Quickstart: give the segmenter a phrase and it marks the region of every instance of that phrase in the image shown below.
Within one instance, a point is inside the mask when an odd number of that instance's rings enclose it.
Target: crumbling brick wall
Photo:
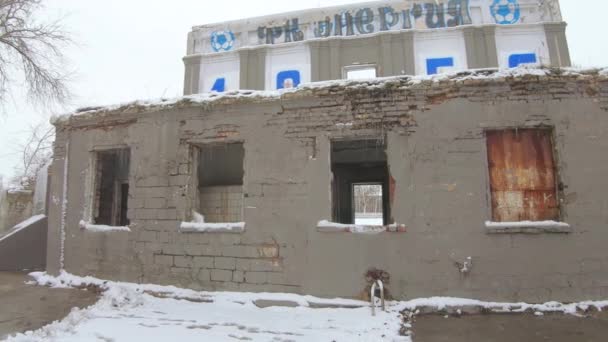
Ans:
[[[358,296],[367,285],[364,273],[373,266],[391,274],[390,289],[395,298],[443,295],[514,301],[579,300],[608,296],[608,256],[602,243],[607,238],[606,223],[605,177],[608,160],[605,151],[608,103],[608,79],[595,72],[567,74],[556,69],[541,76],[486,77],[490,70],[438,80],[420,80],[406,77],[359,83],[332,83],[285,92],[279,97],[250,92],[199,103],[186,98],[176,103],[150,105],[134,104],[117,109],[96,109],[57,122],[58,137],[55,145],[49,239],[49,268],[55,271],[61,267],[61,259],[68,271],[114,279],[171,284],[200,289],[300,292],[326,296]],[[484,130],[509,127],[551,127],[554,133],[563,220],[572,225],[572,234],[488,235],[483,222],[491,219]],[[369,236],[344,233],[322,233],[315,229],[319,220],[331,219],[330,141],[358,137],[385,138],[392,183],[391,203],[394,221],[407,226],[407,233],[385,233]],[[195,203],[193,147],[203,143],[243,142],[245,149],[243,191],[243,220],[247,223],[244,233],[182,233],[179,223],[190,220]],[[91,150],[128,145],[131,149],[131,186],[129,196],[130,233],[92,233],[78,227],[89,198],[87,189]],[[456,265],[471,256],[474,268],[464,275]],[[60,252],[62,229],[65,233],[65,250]],[[65,164],[69,174],[64,188]]]

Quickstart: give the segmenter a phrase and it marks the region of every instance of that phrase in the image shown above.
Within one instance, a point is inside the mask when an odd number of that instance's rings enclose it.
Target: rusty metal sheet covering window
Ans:
[[[492,203],[493,221],[500,222],[557,220],[559,215],[559,209],[556,190],[556,182],[552,144],[551,131],[539,129],[514,129],[510,130],[487,131],[487,145]]]

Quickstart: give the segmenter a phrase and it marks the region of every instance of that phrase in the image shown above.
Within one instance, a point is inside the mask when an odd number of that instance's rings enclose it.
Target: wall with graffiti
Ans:
[[[267,47],[265,78],[265,89],[280,89],[311,81],[311,61],[309,45],[303,42],[345,38],[368,37],[389,32],[413,32],[414,38],[415,74],[433,74],[450,71],[467,69],[467,45],[463,37],[463,30],[467,27],[479,27],[484,24],[497,26],[495,37],[499,67],[512,67],[524,64],[535,64],[548,63],[550,55],[543,24],[562,21],[558,0],[392,0],[330,8],[314,9],[268,17],[228,22],[215,25],[195,27],[192,33],[189,55],[203,55],[200,82],[202,91],[238,89],[238,58],[235,52],[244,48]],[[213,56],[223,56],[228,54],[232,57],[218,59]]]

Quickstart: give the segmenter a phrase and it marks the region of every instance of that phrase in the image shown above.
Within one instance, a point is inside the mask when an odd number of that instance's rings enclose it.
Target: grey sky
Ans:
[[[65,27],[73,33],[78,45],[67,52],[77,73],[73,85],[77,96],[71,105],[57,111],[63,113],[80,106],[110,104],[131,101],[136,99],[181,96],[183,76],[183,58],[186,48],[186,35],[192,26],[197,25],[321,6],[366,2],[365,0],[306,0],[296,1],[274,0],[227,0],[216,2],[205,0],[174,0],[169,2],[144,0],[47,0],[46,14],[52,17],[66,16]],[[608,1],[592,0],[561,0],[563,17],[570,24],[567,31],[573,63],[578,66],[608,66],[608,45],[603,34],[606,30],[603,26],[608,7]],[[47,110],[33,109],[23,102],[21,96],[15,96],[15,105],[9,103],[5,117],[0,117],[0,175],[11,176],[19,158],[13,151],[23,137],[23,132],[31,125],[48,120],[51,114]]]

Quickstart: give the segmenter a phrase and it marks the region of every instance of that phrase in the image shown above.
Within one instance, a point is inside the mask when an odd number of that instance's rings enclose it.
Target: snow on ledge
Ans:
[[[485,225],[489,232],[496,233],[567,233],[571,232],[571,227],[568,223],[553,221],[529,221],[507,222],[493,222],[487,221]]]
[[[103,225],[98,225],[92,224],[88,222],[82,221],[81,220],[79,224],[81,228],[82,229],[88,231],[100,233],[115,232],[131,232],[131,229],[128,227],[111,226]]]
[[[536,67],[524,65],[519,67],[510,69],[499,69],[493,68],[458,71],[434,75],[400,76],[383,77],[365,80],[335,80],[301,84],[295,88],[268,91],[237,90],[219,93],[215,92],[189,95],[183,97],[133,101],[109,106],[90,107],[80,108],[74,112],[51,117],[51,124],[60,125],[68,124],[71,118],[81,117],[88,118],[103,114],[108,115],[128,112],[151,111],[182,106],[202,106],[229,101],[269,101],[280,100],[284,95],[340,87],[355,89],[377,89],[391,86],[410,87],[425,83],[460,82],[475,80],[497,80],[511,78],[538,77],[589,76],[608,76],[608,68],[556,68]]]
[[[215,223],[193,222],[182,222],[180,226],[180,232],[185,233],[243,233],[245,230],[246,224],[245,222],[225,223]]]
[[[345,224],[341,224],[324,220],[318,222],[317,227],[317,232],[328,233],[342,233],[365,234],[371,235],[378,234],[386,232],[406,232],[407,229],[405,225],[395,224],[397,223],[386,226],[371,226],[365,225]]]

